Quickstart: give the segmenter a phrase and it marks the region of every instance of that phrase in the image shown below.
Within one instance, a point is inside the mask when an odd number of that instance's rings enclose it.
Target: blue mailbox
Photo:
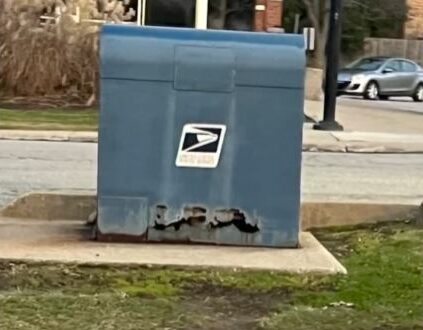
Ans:
[[[277,34],[105,25],[101,34],[101,100],[98,166],[98,212],[97,233],[100,240],[122,240],[187,242],[253,246],[298,247],[300,196],[300,185],[305,59],[303,36]]]

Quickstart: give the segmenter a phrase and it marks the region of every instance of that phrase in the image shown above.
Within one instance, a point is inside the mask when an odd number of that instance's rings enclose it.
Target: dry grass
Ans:
[[[62,95],[80,99],[86,101],[96,95],[98,70],[98,59],[97,55],[98,43],[98,27],[82,24],[76,24],[69,15],[64,15],[58,24],[51,23],[41,26],[39,18],[45,4],[52,1],[46,0],[15,0],[11,2],[9,10],[0,10],[0,63],[0,92],[5,96],[29,96]]]

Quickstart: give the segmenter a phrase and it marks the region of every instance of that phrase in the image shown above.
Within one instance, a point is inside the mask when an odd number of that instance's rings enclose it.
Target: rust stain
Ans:
[[[105,234],[101,233],[97,228],[96,233],[96,237],[94,238],[98,241],[103,242],[112,242],[117,243],[115,242],[126,243],[135,243],[146,242],[147,240],[147,233],[137,236],[133,235],[117,234]]]

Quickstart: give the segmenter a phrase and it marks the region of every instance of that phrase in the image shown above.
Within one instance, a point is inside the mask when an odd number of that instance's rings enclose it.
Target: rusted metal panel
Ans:
[[[202,206],[190,207],[186,207],[179,211],[168,210],[163,204],[156,207],[155,218],[151,218],[153,223],[148,232],[148,240],[153,241],[165,241],[169,240],[184,241],[202,243],[228,244],[243,245],[249,245],[260,244],[259,225],[259,219],[255,218],[246,217],[242,211],[234,209],[222,210],[209,210]]]

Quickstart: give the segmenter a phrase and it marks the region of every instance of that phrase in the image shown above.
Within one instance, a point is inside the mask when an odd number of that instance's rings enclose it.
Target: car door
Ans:
[[[398,92],[401,87],[400,74],[401,76],[401,62],[398,60],[391,60],[387,62],[382,70],[382,74],[378,80],[379,85],[381,93],[388,93],[386,94]]]
[[[401,76],[402,85],[401,92],[403,92],[406,94],[412,94],[417,85],[418,75],[418,70],[417,65],[416,65],[412,62],[404,60],[402,61],[401,62],[401,66],[402,78]]]

